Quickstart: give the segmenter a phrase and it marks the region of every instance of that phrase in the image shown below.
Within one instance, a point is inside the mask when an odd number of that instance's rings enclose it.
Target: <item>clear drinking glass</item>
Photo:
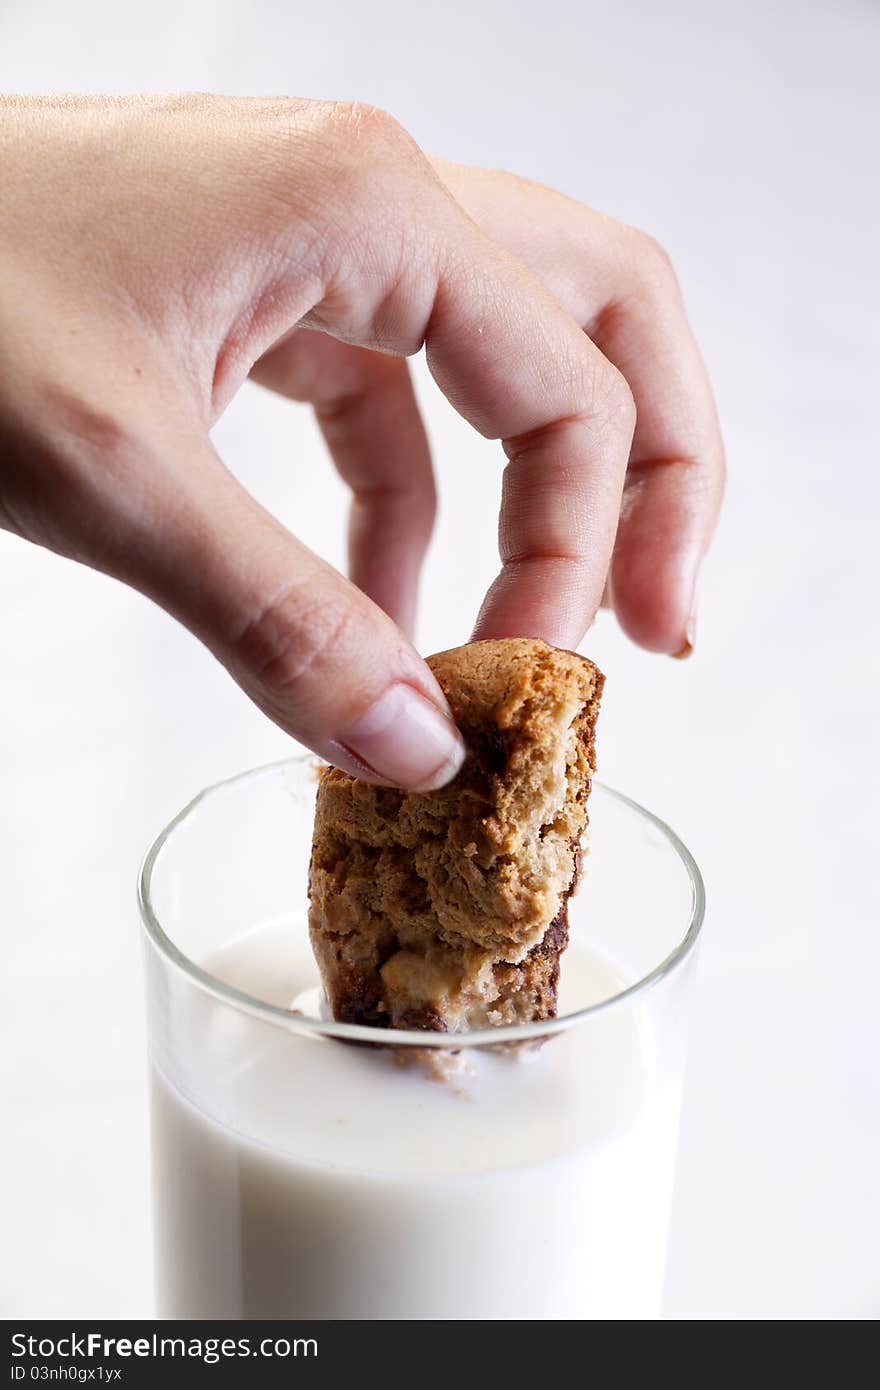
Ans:
[[[325,1014],[307,938],[306,891],[317,771],[308,757],[248,772],[200,794],[163,832],[147,854],[139,885],[145,931],[151,1067],[156,1278],[159,1315],[168,1318],[467,1319],[652,1318],[659,1313],[675,1156],[687,1007],[704,904],[702,880],[689,852],[661,820],[613,790],[593,784],[588,851],[579,895],[570,903],[571,943],[563,959],[558,1019],[459,1035],[383,1031],[335,1022]]]

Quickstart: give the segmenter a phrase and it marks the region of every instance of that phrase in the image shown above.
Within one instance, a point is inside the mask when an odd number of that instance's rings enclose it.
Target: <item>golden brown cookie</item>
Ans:
[[[594,730],[604,678],[589,660],[529,638],[477,642],[427,659],[445,693],[469,754],[455,781],[438,791],[418,794],[370,785],[332,767],[323,771],[318,790],[310,878],[310,935],[334,1018],[385,1027],[459,1031],[555,1016],[560,954],[567,943],[567,901],[576,883],[580,839],[587,822],[586,804],[594,765]]]

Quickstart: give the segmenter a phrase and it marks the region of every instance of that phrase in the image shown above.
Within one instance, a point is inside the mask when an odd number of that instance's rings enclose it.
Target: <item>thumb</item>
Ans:
[[[204,641],[258,706],[286,731],[326,759],[358,777],[423,791],[438,788],[456,776],[466,751],[443,694],[432,673],[393,622],[372,601],[300,543],[238,484],[215,457],[206,469],[189,466],[183,475],[193,482],[153,519],[149,540],[129,549],[120,576],[150,595]]]

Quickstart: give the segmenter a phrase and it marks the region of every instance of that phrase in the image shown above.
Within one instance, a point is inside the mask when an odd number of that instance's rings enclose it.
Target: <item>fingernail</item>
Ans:
[[[452,721],[435,705],[410,685],[400,682],[389,687],[366,714],[340,738],[341,745],[379,776],[396,785],[415,791],[430,791],[446,785],[458,773],[466,754],[464,741]]]
[[[692,612],[686,624],[685,631],[685,643],[679,650],[672,654],[675,659],[682,660],[688,658],[692,653],[694,648],[696,631],[696,612]]]

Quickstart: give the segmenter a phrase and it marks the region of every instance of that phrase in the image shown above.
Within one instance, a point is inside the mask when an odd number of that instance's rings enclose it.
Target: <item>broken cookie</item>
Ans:
[[[477,642],[427,658],[467,744],[468,758],[452,784],[430,793],[409,793],[362,782],[331,766],[323,771],[319,784],[310,875],[310,937],[335,1019],[386,1027],[457,1032],[555,1017],[560,956],[568,941],[567,902],[575,885],[594,760],[594,731],[604,677],[589,660],[531,638]]]

